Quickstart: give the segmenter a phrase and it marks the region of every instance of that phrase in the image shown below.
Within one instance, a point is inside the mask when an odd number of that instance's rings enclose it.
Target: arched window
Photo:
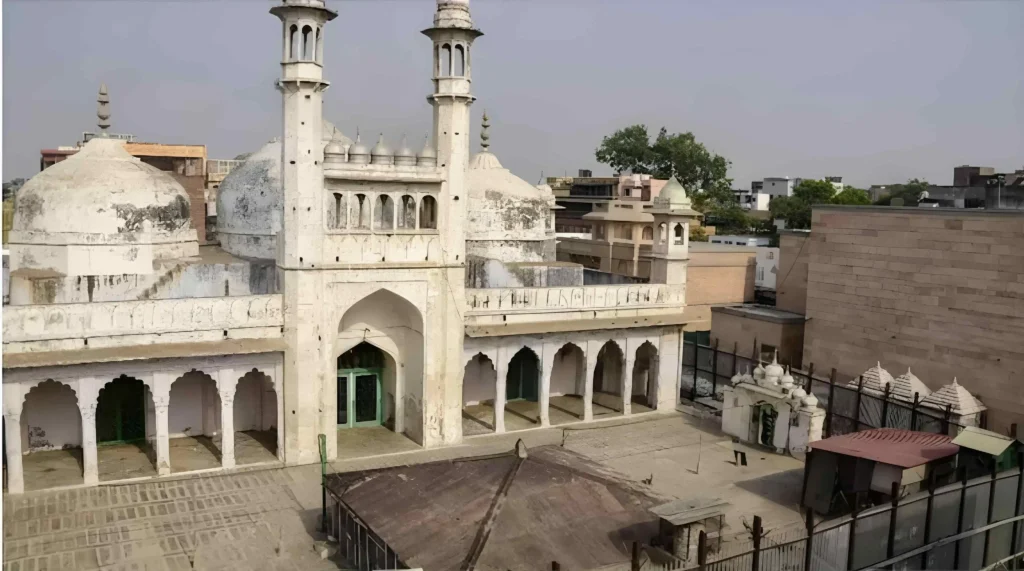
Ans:
[[[419,222],[420,220],[420,229],[437,229],[437,204],[435,199],[431,196],[425,196],[420,203]]]
[[[642,240],[652,241],[654,237],[653,234],[653,228],[649,226],[643,227],[642,236]]]
[[[458,76],[465,76],[465,65],[466,63],[464,46],[456,44],[455,49],[453,71],[453,75]]]
[[[357,229],[370,229],[370,205],[366,195],[364,194],[355,194],[356,204],[354,204],[357,211],[356,221],[355,219]]]
[[[622,240],[632,240],[632,225],[627,223],[616,225],[615,232],[615,238]]]
[[[310,61],[314,59],[313,52],[315,45],[314,38],[311,36],[313,31],[311,26],[307,25],[302,28],[302,49],[301,56],[304,61]]]
[[[401,206],[398,221],[398,227],[405,229],[416,229],[416,203],[414,198],[409,195],[403,195],[401,198]]]
[[[448,77],[451,75],[452,53],[451,46],[448,44],[443,44],[440,49],[440,77]]]
[[[379,194],[376,200],[374,215],[374,228],[381,230],[394,230],[394,215],[395,213],[394,202],[391,197],[385,194]]]
[[[674,245],[682,245],[684,242],[684,229],[683,224],[677,223],[674,228]]]
[[[319,26],[316,31],[316,47],[314,56],[317,63],[322,63],[323,54],[322,51],[323,48],[322,43],[322,30]]]
[[[299,42],[300,42],[300,38],[297,25],[293,24],[290,29],[289,42],[288,60],[293,61],[298,58],[301,48]]]
[[[344,195],[340,193],[334,193],[334,228],[338,229],[342,229],[346,228],[348,223],[347,218],[347,202]]]
[[[668,238],[667,226],[665,223],[661,223],[659,227],[659,243],[663,243],[667,242]]]

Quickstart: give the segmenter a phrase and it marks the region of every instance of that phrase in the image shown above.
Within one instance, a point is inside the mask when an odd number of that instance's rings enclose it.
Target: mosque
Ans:
[[[173,178],[127,154],[122,141],[102,136],[91,139],[78,153],[34,176],[19,192],[10,240],[11,301],[3,313],[3,409],[8,492],[109,482],[262,463],[304,464],[320,461],[319,435],[326,435],[325,454],[330,461],[372,447],[372,453],[451,446],[489,434],[674,409],[678,396],[683,332],[694,320],[685,303],[689,225],[697,216],[681,184],[670,180],[651,210],[656,224],[649,284],[585,285],[582,266],[555,260],[554,197],[547,185],[534,186],[510,173],[489,149],[488,123],[484,119],[481,152],[470,157],[473,50],[482,33],[473,24],[468,0],[437,0],[429,37],[433,133],[418,152],[403,141],[396,151],[383,141],[350,140],[323,117],[324,47],[328,25],[337,15],[321,0],[283,0],[269,11],[281,20],[283,133],[254,153],[222,182],[217,198],[218,246],[198,246],[187,193]],[[101,128],[110,115],[101,103]]]

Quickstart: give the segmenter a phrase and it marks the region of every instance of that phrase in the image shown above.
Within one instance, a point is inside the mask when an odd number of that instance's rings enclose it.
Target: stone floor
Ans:
[[[295,467],[268,467],[246,472],[194,474],[138,483],[31,493],[4,497],[4,571],[32,569],[246,570],[338,569],[314,552],[320,504],[319,465]],[[637,415],[599,418],[590,423],[473,437],[460,446],[425,450],[384,428],[338,430],[342,452],[355,455],[381,449],[394,451],[383,455],[341,457],[329,466],[332,471],[360,470],[497,453],[511,449],[520,438],[529,446],[565,445],[610,471],[640,483],[650,477],[650,492],[665,499],[717,496],[728,501],[726,538],[740,543],[745,525],[755,514],[763,516],[765,527],[775,535],[801,523],[797,506],[804,464],[793,458],[748,448],[748,467],[734,465],[732,442],[717,429],[717,419],[704,420],[676,413]]]
[[[23,457],[24,478],[26,491],[33,491],[79,485],[83,484],[83,469],[81,448],[31,453]],[[154,460],[154,452],[147,443],[102,445],[97,448],[98,476],[101,482],[107,482],[157,476]],[[200,436],[176,438],[169,440],[169,450],[172,473],[179,473],[221,468],[221,459],[219,447],[220,439]],[[278,461],[275,455],[276,443],[276,431],[246,431],[235,433],[235,448],[236,464],[243,465]]]
[[[382,425],[372,427],[342,428],[337,429],[337,442],[338,460],[346,460],[412,451],[422,449],[419,445],[402,434],[396,433]]]
[[[505,422],[506,432],[538,428],[540,424],[539,402],[523,400],[517,400],[505,403]],[[582,421],[584,405],[582,397],[575,395],[562,395],[550,397],[549,414],[551,426],[558,426]],[[493,402],[466,406],[463,410],[463,436],[473,436],[493,433],[494,411]],[[595,419],[603,419],[621,415],[621,396],[595,392],[593,411]],[[641,404],[633,403],[630,410],[634,414],[649,412],[653,410]]]

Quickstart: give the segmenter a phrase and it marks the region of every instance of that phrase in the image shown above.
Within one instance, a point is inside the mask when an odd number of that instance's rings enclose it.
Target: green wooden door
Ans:
[[[375,426],[382,424],[382,392],[381,374],[379,370],[356,369],[338,371],[337,423],[339,427]]]
[[[145,386],[141,381],[134,379],[120,378],[108,384],[101,390],[98,401],[96,414],[97,430],[97,439],[99,443],[113,443],[137,441],[145,439]]]

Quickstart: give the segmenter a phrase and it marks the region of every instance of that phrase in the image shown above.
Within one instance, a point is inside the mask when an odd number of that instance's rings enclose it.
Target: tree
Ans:
[[[871,204],[870,198],[866,191],[851,186],[847,186],[832,199],[832,204],[849,205],[867,205]]]
[[[690,224],[689,240],[692,242],[708,242],[709,240],[705,227],[695,224]]]
[[[931,185],[926,181],[915,178],[909,180],[904,184],[890,185],[888,195],[884,196],[874,203],[878,205],[890,205],[893,198],[902,198],[905,206],[915,206],[917,205],[922,192],[926,191]]]
[[[769,209],[771,213],[772,219],[783,219],[786,223],[786,227],[790,229],[803,229],[810,228],[811,218],[811,208],[809,204],[796,196],[790,197],[781,196],[773,199],[770,204]]]
[[[634,125],[617,131],[613,135],[604,137],[600,146],[596,151],[596,159],[600,162],[608,165],[617,172],[629,171],[638,174],[650,174],[651,167],[654,162],[652,148],[646,125]]]
[[[831,202],[836,193],[835,187],[830,182],[823,180],[803,180],[794,189],[793,196],[809,205],[820,204],[826,204]]]
[[[619,172],[627,170],[639,174],[650,174],[656,178],[665,179],[675,176],[694,200],[696,209],[713,209],[735,201],[731,191],[732,180],[727,177],[727,171],[730,164],[727,159],[711,152],[690,133],[669,134],[665,128],[661,128],[655,141],[651,142],[646,125],[633,125],[617,131],[612,135],[604,137],[595,154],[597,160]]]

